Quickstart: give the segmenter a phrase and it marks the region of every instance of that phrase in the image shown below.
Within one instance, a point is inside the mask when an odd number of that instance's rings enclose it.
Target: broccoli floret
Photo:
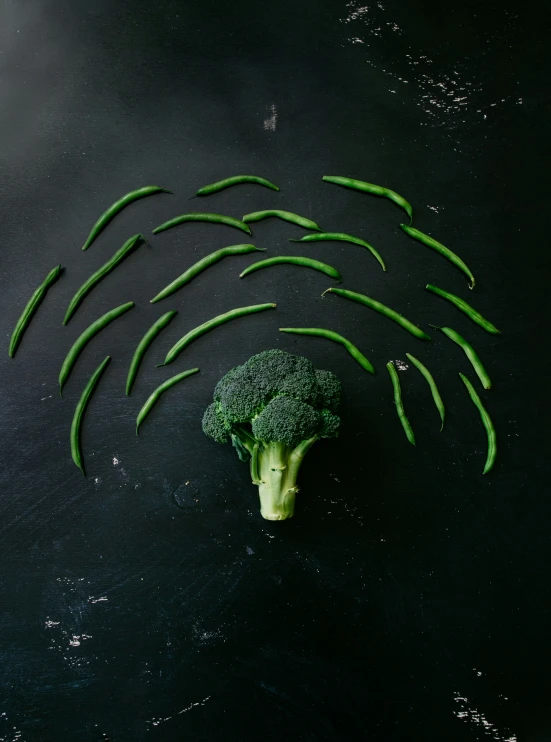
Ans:
[[[329,371],[317,370],[308,359],[274,349],[256,354],[245,363],[230,370],[217,384],[214,393],[214,402],[206,409],[203,419],[203,431],[220,444],[231,440],[241,460],[250,460],[252,482],[259,486],[261,513],[268,520],[283,520],[294,515],[295,496],[298,490],[296,482],[299,469],[305,454],[318,438],[332,438],[338,435],[340,423],[338,413],[341,386],[337,377]]]

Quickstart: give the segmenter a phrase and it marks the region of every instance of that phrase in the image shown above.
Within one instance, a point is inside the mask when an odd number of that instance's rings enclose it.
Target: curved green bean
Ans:
[[[466,387],[470,397],[480,414],[481,419],[487,434],[488,443],[486,463],[483,470],[483,474],[488,473],[493,468],[497,454],[497,438],[495,429],[492,421],[481,400],[469,379],[460,372],[459,375]]]
[[[196,192],[195,196],[206,196],[220,191],[231,186],[246,183],[256,184],[264,186],[275,191],[280,191],[279,187],[267,180],[261,177],[252,175],[239,175],[227,178],[208,185],[201,188]]]
[[[139,343],[134,353],[129,369],[126,384],[126,395],[130,396],[131,391],[140,366],[144,356],[147,350],[153,341],[160,333],[172,320],[177,315],[178,311],[169,311],[160,317],[148,330]]]
[[[34,314],[51,286],[60,276],[62,269],[61,265],[57,265],[48,273],[43,281],[32,294],[29,300],[17,322],[11,336],[8,354],[10,358],[14,357],[23,335],[29,324]]]
[[[341,241],[359,245],[368,249],[379,263],[384,271],[386,271],[386,267],[382,258],[376,249],[364,240],[344,233],[327,233],[323,232],[321,233],[307,234],[299,240],[292,239],[288,241],[304,243],[305,242],[330,241]]]
[[[71,318],[86,295],[92,290],[94,286],[113,270],[133,251],[141,240],[145,240],[142,234],[136,234],[127,240],[123,245],[109,260],[90,276],[74,295],[68,307],[63,321],[63,325],[67,325]]]
[[[275,303],[261,304],[237,308],[215,317],[198,326],[190,331],[179,340],[167,353],[164,363],[157,365],[162,366],[172,363],[183,350],[197,338],[218,326],[236,318],[276,307]]]
[[[74,462],[81,470],[84,476],[86,474],[82,461],[82,454],[80,444],[80,434],[83,417],[91,397],[105,369],[110,361],[110,356],[107,356],[90,378],[86,385],[76,406],[71,426],[70,437],[70,442],[72,458]]]
[[[331,340],[344,346],[348,352],[359,364],[363,368],[371,374],[375,374],[375,370],[373,366],[370,362],[353,343],[341,335],[333,331],[322,328],[279,328],[280,332],[321,337]]]
[[[86,250],[110,221],[128,205],[133,202],[144,197],[158,193],[168,193],[172,194],[172,191],[155,186],[147,186],[128,193],[122,197],[108,208],[100,217],[93,226],[87,239],[81,250]]]
[[[147,416],[161,395],[177,383],[195,373],[199,372],[199,367],[187,370],[172,377],[164,382],[156,388],[146,401],[139,412],[136,421],[136,435],[138,435],[139,427]]]
[[[135,306],[133,302],[129,302],[113,309],[103,315],[83,331],[74,343],[68,353],[61,367],[58,380],[60,389],[60,396],[62,396],[63,387],[67,380],[78,357],[88,342],[105,327],[117,318]]]
[[[274,265],[283,264],[287,263],[311,268],[319,271],[339,281],[342,281],[342,277],[338,271],[333,267],[318,260],[300,256],[275,256],[249,265],[240,275],[241,278],[260,269]]]
[[[465,274],[471,281],[469,288],[473,289],[475,285],[475,278],[471,271],[461,258],[448,248],[428,235],[408,225],[399,224],[403,231],[409,236],[427,246],[433,249],[445,257]]]
[[[189,282],[200,273],[210,266],[227,256],[233,255],[246,254],[256,251],[265,251],[265,248],[258,248],[251,244],[239,244],[222,248],[206,256],[195,263],[182,274],[163,289],[149,302],[155,303],[167,297]]]
[[[281,210],[264,210],[262,211],[253,212],[243,216],[243,222],[247,223],[256,222],[271,217],[275,217],[294,224],[306,229],[314,230],[320,232],[323,230],[313,221],[292,212]]]
[[[394,321],[416,337],[423,340],[431,340],[430,336],[423,331],[396,311],[377,301],[365,295],[339,288],[328,288],[322,295],[328,292],[334,293],[362,304],[376,311]]]
[[[434,378],[428,369],[417,358],[406,352],[407,357],[420,372],[428,383],[430,388],[435,405],[440,415],[441,421],[441,426],[440,430],[442,431],[444,426],[445,412],[445,407]]]
[[[184,223],[191,222],[204,222],[224,225],[238,229],[251,235],[250,229],[243,221],[227,216],[214,213],[200,213],[194,212],[180,215],[169,220],[160,225],[153,230],[153,234],[157,234]]]
[[[490,378],[477,354],[474,349],[461,335],[451,328],[445,327],[439,327],[432,325],[431,326],[441,330],[445,335],[462,348],[472,365],[484,388],[488,390],[492,387]]]
[[[474,322],[491,334],[499,334],[500,332],[492,323],[487,320],[478,312],[465,301],[459,297],[451,293],[430,284],[426,284],[426,289],[448,300],[463,312]]]
[[[358,180],[340,176],[323,176],[323,180],[327,182],[374,195],[384,197],[392,201],[404,210],[409,216],[411,225],[413,218],[413,209],[410,203],[404,198],[393,190],[377,185]]]
[[[415,446],[415,438],[413,430],[405,413],[401,392],[401,387],[397,371],[393,363],[390,361],[385,365],[388,371],[392,382],[394,397],[397,413],[407,438],[410,443]]]

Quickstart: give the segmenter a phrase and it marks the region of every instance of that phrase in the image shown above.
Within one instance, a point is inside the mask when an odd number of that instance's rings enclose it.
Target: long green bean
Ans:
[[[394,397],[397,413],[407,438],[410,443],[415,446],[415,438],[413,430],[405,413],[401,392],[401,387],[397,371],[393,363],[390,361],[385,365],[388,371],[392,382]]]
[[[327,182],[374,195],[384,197],[392,201],[404,210],[408,214],[411,224],[413,219],[413,209],[410,203],[404,198],[393,190],[377,185],[358,180],[340,176],[323,176],[323,180]]]
[[[375,371],[373,366],[370,362],[353,343],[341,335],[333,331],[323,328],[279,328],[280,332],[321,337],[331,340],[344,346],[348,352],[359,364],[363,368],[370,373],[374,375]]]
[[[430,284],[426,284],[426,289],[439,296],[448,300],[463,312],[474,322],[491,334],[499,334],[500,331],[491,323],[465,301],[459,297],[451,293]]]
[[[292,239],[288,241],[305,243],[321,241],[340,241],[354,244],[362,246],[369,250],[379,263],[384,271],[386,271],[386,266],[381,256],[375,248],[365,241],[359,238],[343,233],[317,233],[307,234],[298,240]]]
[[[138,414],[136,422],[136,435],[138,435],[140,426],[151,410],[161,395],[177,383],[193,374],[199,372],[199,368],[193,368],[180,373],[167,380],[157,387],[145,402]]]
[[[70,437],[70,442],[72,458],[77,467],[85,474],[80,443],[80,434],[82,425],[83,417],[91,397],[105,369],[110,361],[110,356],[107,356],[90,378],[86,385],[76,406],[71,426]]]
[[[231,186],[245,183],[256,184],[264,186],[275,191],[280,191],[279,187],[267,180],[261,177],[252,175],[239,175],[227,178],[208,185],[201,188],[196,192],[195,196],[206,196],[220,191]]]
[[[248,223],[256,222],[271,217],[275,217],[304,228],[321,232],[322,231],[318,225],[313,221],[292,212],[281,210],[264,210],[262,211],[253,212],[243,216],[243,222]]]
[[[470,397],[480,414],[481,419],[487,434],[488,443],[486,463],[483,470],[483,474],[488,473],[493,468],[497,454],[497,438],[495,429],[492,421],[481,400],[469,379],[460,372],[459,375],[466,387]]]
[[[262,304],[237,308],[217,316],[198,326],[190,331],[179,340],[168,352],[163,363],[157,366],[163,366],[172,363],[181,352],[191,343],[197,338],[202,335],[218,326],[236,318],[276,307],[276,303],[266,303]]]
[[[310,268],[317,270],[339,281],[342,281],[342,277],[338,271],[333,267],[320,261],[302,256],[275,256],[249,265],[240,275],[240,279],[258,270],[263,268],[281,264],[292,264]]]
[[[66,382],[77,359],[87,343],[105,327],[115,319],[134,307],[134,302],[129,302],[113,309],[103,315],[82,332],[70,349],[64,361],[60,370],[59,377],[60,396],[62,396],[63,387]]]
[[[100,217],[94,225],[82,249],[86,251],[99,234],[116,215],[128,205],[133,202],[144,197],[158,193],[172,193],[172,191],[154,186],[147,186],[128,193],[122,197],[108,208]]]
[[[142,234],[136,234],[127,240],[123,245],[109,260],[90,276],[74,295],[68,307],[63,321],[63,325],[67,325],[71,318],[86,295],[92,290],[94,286],[119,265],[136,247],[141,240],[145,240]]]
[[[14,357],[23,335],[31,321],[32,318],[49,289],[58,279],[62,271],[61,264],[51,270],[46,276],[43,281],[32,294],[29,300],[17,322],[11,336],[8,354],[10,358]]]
[[[439,327],[432,325],[430,325],[436,329],[440,329],[445,335],[462,348],[472,365],[484,388],[488,390],[491,388],[492,384],[490,378],[481,361],[474,349],[459,333],[452,329],[447,327]]]
[[[251,244],[239,244],[222,248],[204,257],[195,263],[157,294],[149,303],[155,303],[167,297],[189,282],[200,273],[210,266],[227,256],[251,253],[255,251],[265,251],[265,248],[258,248]]]
[[[430,388],[435,405],[439,413],[441,420],[441,426],[440,430],[442,430],[444,426],[445,412],[445,407],[441,396],[435,381],[429,370],[419,360],[409,353],[405,353],[407,357],[420,372],[428,383]]]
[[[214,213],[200,213],[194,212],[180,215],[169,220],[160,225],[153,230],[153,234],[157,234],[184,223],[191,222],[204,222],[224,225],[238,229],[251,235],[250,229],[243,221],[227,216]]]
[[[423,331],[396,311],[377,301],[365,295],[339,288],[328,288],[322,295],[328,292],[334,293],[362,304],[377,311],[381,314],[391,319],[416,337],[423,340],[431,340],[430,336]]]
[[[172,320],[177,315],[177,311],[170,311],[163,315],[153,324],[142,338],[135,351],[129,369],[126,384],[126,396],[130,395],[133,385],[143,358],[147,350],[153,341],[159,334]]]
[[[445,246],[428,235],[408,225],[399,224],[403,231],[409,236],[427,246],[433,249],[445,257],[465,274],[471,281],[469,288],[473,289],[475,285],[475,278],[471,271],[461,258],[455,253]]]

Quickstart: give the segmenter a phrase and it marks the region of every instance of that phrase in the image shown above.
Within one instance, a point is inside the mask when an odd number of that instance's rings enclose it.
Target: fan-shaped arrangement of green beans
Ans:
[[[386,265],[378,251],[368,241],[341,231],[324,232],[312,218],[281,209],[268,209],[245,214],[242,219],[211,212],[190,212],[168,219],[152,230],[155,235],[182,224],[195,222],[229,226],[251,235],[251,225],[272,217],[311,231],[299,239],[289,240],[310,247],[325,242],[347,243],[365,248],[386,272]],[[386,198],[405,211],[409,218],[409,225],[399,224],[404,233],[446,258],[468,277],[470,290],[475,288],[474,274],[459,255],[432,237],[413,226],[414,211],[410,202],[393,189],[345,176],[323,176],[323,181],[365,194]],[[152,304],[171,296],[209,268],[228,256],[245,255],[265,249],[251,244],[238,244],[221,248],[200,258],[150,300]],[[172,363],[196,338],[234,319],[275,308],[276,304],[271,302],[233,308],[206,321],[184,334],[166,353],[164,362],[156,367]],[[77,360],[92,338],[135,305],[130,301],[106,312],[82,331],[69,350],[59,373],[60,395]],[[69,303],[63,321],[67,325],[86,295],[146,238],[138,231],[80,286]],[[73,461],[84,472],[80,435],[86,409],[110,360],[108,355],[89,378],[76,405],[70,432],[70,445]],[[61,275],[62,269],[59,265],[50,271],[29,299],[12,332],[7,354],[13,358],[33,317],[49,290]],[[418,339],[430,342],[431,336],[396,310],[367,295],[344,288],[330,288],[325,291],[361,304],[390,319]],[[155,339],[179,314],[173,308],[154,321],[136,346],[127,374],[125,395],[130,396],[145,355]],[[114,202],[95,222],[81,250],[86,250],[124,208],[148,195],[173,192],[157,186],[146,186],[127,193]],[[323,338],[342,345],[363,370],[375,375],[375,367],[352,341],[335,331],[321,327],[281,327],[280,333]],[[312,268],[339,281],[343,280],[338,269],[313,257],[276,255],[248,265],[238,276],[242,278],[265,267],[283,264]],[[487,435],[487,459],[482,473],[487,473],[493,468],[497,453],[497,440],[494,426],[483,402],[468,378],[461,371],[459,375],[479,413]],[[405,411],[399,372],[408,369],[404,362],[390,361],[385,365],[390,377],[395,408],[408,441],[415,446],[415,434]],[[488,333],[496,336],[500,331],[461,297],[427,282],[426,290],[444,299]],[[430,324],[462,349],[485,390],[492,388],[490,378],[473,346],[455,329]],[[233,175],[197,189],[194,197],[207,197],[238,184],[258,185],[276,192],[280,190],[274,183],[258,175]],[[193,367],[162,382],[149,396],[137,415],[136,432],[163,393],[180,381],[200,371]],[[434,377],[425,364],[409,353],[405,356],[427,381],[443,430],[445,417],[445,405]]]

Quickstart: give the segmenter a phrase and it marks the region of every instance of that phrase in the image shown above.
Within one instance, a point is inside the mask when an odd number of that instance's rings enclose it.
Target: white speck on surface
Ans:
[[[100,602],[108,602],[108,598],[104,596],[97,598],[92,597],[94,596],[89,596],[88,601],[89,603],[94,604]]]
[[[435,213],[439,213],[439,209],[444,207],[437,206],[439,207],[428,205],[427,204],[427,208],[435,212]]]
[[[246,549],[247,554],[249,555],[253,555],[255,552],[253,548],[249,546],[247,546]]]
[[[399,371],[403,371],[408,370],[409,366],[408,364],[403,361],[396,359],[394,363]]]
[[[46,620],[45,623],[45,627],[47,628],[51,628],[60,624],[60,622],[58,621]]]
[[[265,131],[276,131],[278,120],[278,112],[276,104],[271,104],[268,108],[268,116],[264,119],[263,123],[263,127]]]
[[[498,742],[518,742],[517,736],[509,732],[505,733],[501,731],[492,723],[488,721],[484,714],[476,709],[468,706],[469,702],[467,698],[455,692],[453,697],[455,702],[459,703],[461,709],[457,710],[453,710],[454,715],[459,719],[466,721],[483,728],[484,732]]]
[[[120,462],[119,463],[119,459],[115,456],[114,458],[113,456],[112,462],[114,466],[118,466]]]
[[[40,401],[46,401],[44,400],[52,398],[52,395],[48,395],[50,396],[47,396],[43,398],[42,397]]]

